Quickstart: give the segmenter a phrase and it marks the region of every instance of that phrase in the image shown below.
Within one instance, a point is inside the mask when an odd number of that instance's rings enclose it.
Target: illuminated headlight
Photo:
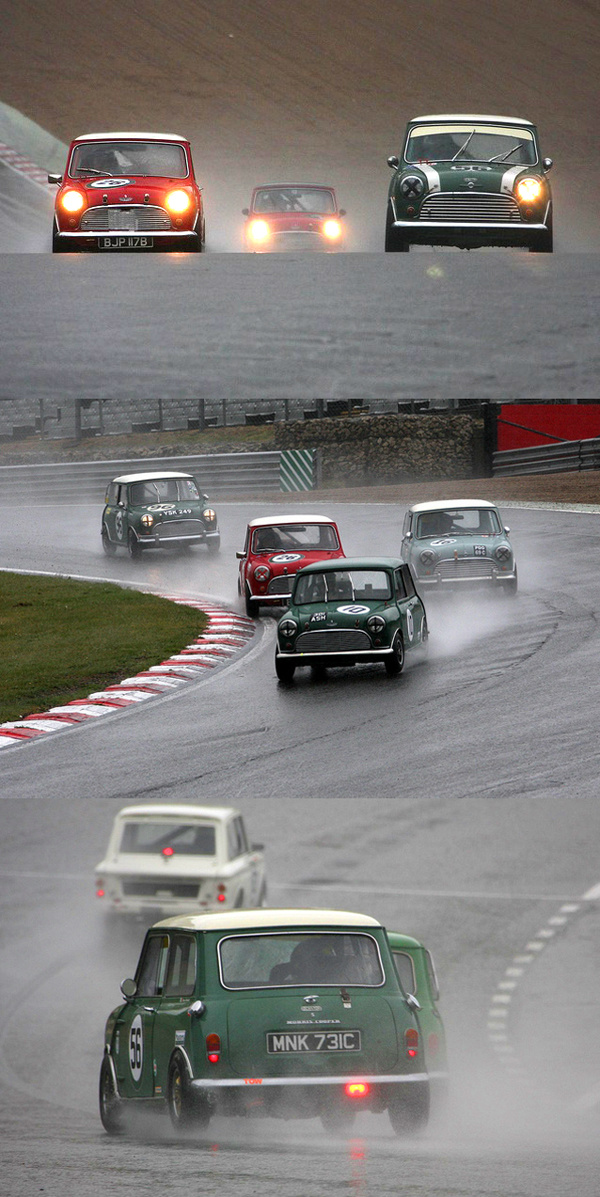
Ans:
[[[202,518],[208,523],[212,523],[216,521],[216,512],[212,509],[207,509],[202,512]]]
[[[421,552],[420,556],[420,560],[423,565],[427,567],[431,567],[435,562],[438,556],[433,551],[428,549]]]
[[[372,615],[367,621],[367,626],[370,632],[376,634],[380,634],[385,630],[386,622],[384,618],[378,615]]]
[[[279,624],[279,631],[281,635],[287,638],[290,638],[294,636],[298,629],[297,623],[293,619],[287,618]]]
[[[269,579],[271,572],[267,566],[263,565],[260,565],[255,568],[254,573],[255,579],[259,582],[265,582]]]
[[[171,213],[179,215],[186,212],[190,207],[192,202],[190,197],[184,190],[175,190],[167,195],[165,199],[165,205]]]
[[[423,180],[417,176],[410,175],[403,178],[401,186],[402,195],[406,198],[418,197],[422,194],[424,187]]]
[[[154,517],[150,514],[146,513],[141,516],[141,521],[142,525],[146,528],[151,528],[154,522]]]
[[[339,239],[341,232],[341,224],[336,220],[327,220],[323,226],[323,233],[328,239],[333,240]]]
[[[525,203],[532,203],[538,200],[542,193],[542,184],[538,179],[532,178],[523,178],[517,183],[516,190],[519,200]]]
[[[84,207],[85,201],[84,197],[80,192],[72,190],[74,191],[66,191],[61,197],[60,202],[65,211],[72,213],[77,213]]]
[[[512,555],[510,547],[507,545],[501,545],[496,548],[495,553],[496,558],[500,561],[509,561]]]
[[[268,224],[262,220],[255,220],[250,224],[249,231],[250,238],[257,244],[262,243],[268,240],[270,236],[270,229]]]

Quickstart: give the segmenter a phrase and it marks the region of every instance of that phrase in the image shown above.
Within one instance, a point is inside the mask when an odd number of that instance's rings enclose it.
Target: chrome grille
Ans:
[[[268,586],[268,594],[273,595],[287,595],[291,594],[292,585],[294,580],[294,576],[284,575],[272,578]]]
[[[372,647],[369,636],[363,631],[352,629],[334,629],[304,632],[298,637],[295,648],[295,652],[328,653],[362,651],[369,651]]]
[[[201,521],[192,519],[174,520],[158,524],[155,530],[160,540],[185,537],[202,536],[204,533],[204,527]]]
[[[159,207],[147,205],[125,206],[118,206],[104,205],[88,209],[82,217],[80,225],[81,232],[145,232],[167,230],[172,229],[171,221],[165,210]]]
[[[494,569],[492,561],[484,558],[461,558],[457,560],[451,559],[440,562],[436,570],[441,580],[450,580],[454,578],[490,578],[494,576]]]
[[[130,879],[123,878],[122,883],[122,891],[124,896],[153,897],[161,897],[169,895],[174,898],[193,899],[198,898],[200,887],[197,882],[179,882],[170,880],[166,878],[152,878]]]
[[[475,192],[465,193],[450,192],[430,195],[425,199],[421,207],[419,219],[426,220],[430,219],[466,222],[520,222],[521,218],[518,204],[512,196],[495,193],[479,193]]]

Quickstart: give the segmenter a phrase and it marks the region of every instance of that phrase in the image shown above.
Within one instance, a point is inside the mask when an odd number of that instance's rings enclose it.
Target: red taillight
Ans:
[[[105,896],[105,890],[99,887],[96,891],[96,897],[101,898]]]
[[[162,849],[162,854],[166,857],[170,857],[174,855],[174,850],[171,846],[167,846]]]
[[[348,1097],[355,1098],[359,1098],[367,1096],[370,1091],[370,1087],[368,1083],[364,1082],[350,1082],[345,1084],[345,1092]]]
[[[414,1058],[418,1055],[419,1043],[419,1035],[417,1029],[411,1028],[405,1031],[405,1036],[406,1053],[409,1058]]]
[[[217,901],[221,903],[226,902],[226,888],[225,884],[221,883],[217,885],[218,896],[217,894]]]
[[[225,902],[226,898],[226,894],[221,893],[219,895],[218,893],[217,901],[223,903],[221,902]]]
[[[206,1048],[208,1061],[212,1064],[219,1063],[221,1048],[220,1036],[215,1033],[211,1033],[206,1036]]]

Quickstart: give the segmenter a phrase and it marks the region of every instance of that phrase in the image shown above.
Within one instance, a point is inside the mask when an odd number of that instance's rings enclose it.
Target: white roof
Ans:
[[[122,808],[116,818],[123,819],[140,817],[175,818],[201,819],[223,821],[239,813],[233,808],[208,807],[183,804],[159,804],[155,805],[138,805]]]
[[[528,120],[519,118],[494,115],[487,115],[464,113],[452,114],[437,114],[415,117],[408,123],[431,121],[469,121],[506,124],[513,124],[517,126],[527,126],[533,123]]]
[[[275,525],[295,524],[300,523],[312,523],[333,524],[334,522],[331,518],[321,515],[309,514],[303,513],[290,515],[286,513],[285,515],[258,518],[248,522],[250,528],[263,527],[269,527]]]
[[[193,475],[188,473],[172,471],[156,471],[134,474],[123,475],[113,479],[112,482],[123,483],[157,480],[168,478],[185,479],[193,479]]]
[[[363,914],[334,910],[309,908],[274,909],[262,908],[260,909],[191,914],[162,920],[157,926],[199,931],[216,931],[259,930],[267,928],[310,927],[334,926],[345,927],[380,927],[381,925],[376,919]]]
[[[410,511],[414,513],[436,511],[453,510],[457,508],[489,508],[496,509],[496,504],[486,500],[470,499],[451,499],[444,501],[431,501],[419,503],[410,506]]]
[[[184,142],[188,139],[176,134],[170,134],[147,132],[133,132],[111,131],[113,132],[96,133],[78,136],[74,140],[79,141],[112,140],[116,139],[125,140],[143,140],[166,141],[177,141]]]

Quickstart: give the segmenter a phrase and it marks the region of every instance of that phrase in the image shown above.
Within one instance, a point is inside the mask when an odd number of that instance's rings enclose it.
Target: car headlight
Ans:
[[[81,211],[85,204],[84,196],[78,191],[70,190],[63,193],[60,200],[61,205],[66,212],[75,213]]]
[[[419,558],[422,564],[427,567],[431,567],[435,562],[437,558],[436,554],[433,550],[427,549],[422,551]]]
[[[179,189],[172,192],[168,193],[165,199],[165,205],[171,213],[179,215],[185,213],[190,207],[192,202],[190,196],[184,191]]]
[[[323,233],[328,239],[333,240],[339,239],[342,230],[339,221],[335,220],[327,220],[323,226]]]
[[[424,186],[423,180],[419,176],[409,175],[402,179],[400,186],[403,197],[407,199],[420,196],[423,192]]]
[[[294,636],[298,629],[297,622],[290,618],[286,618],[279,624],[279,631],[281,635],[287,638],[290,638]]]
[[[271,574],[270,569],[265,565],[260,565],[255,568],[254,572],[254,576],[257,581],[262,582],[266,582],[269,578]]]
[[[380,634],[385,630],[386,622],[382,616],[374,615],[367,620],[367,626],[370,631],[375,634]]]
[[[507,545],[500,545],[495,549],[495,554],[496,558],[500,561],[509,561],[512,555],[510,547]]]
[[[532,203],[538,200],[543,192],[542,184],[538,179],[527,177],[519,180],[516,187],[517,196],[523,203]]]
[[[270,229],[268,224],[262,220],[255,220],[251,222],[248,230],[250,239],[251,238],[256,244],[263,243],[269,239],[270,235]]]
[[[202,513],[202,518],[208,523],[212,523],[216,521],[216,512],[212,509],[205,509]]]
[[[154,522],[154,518],[150,513],[146,513],[141,516],[141,521],[140,521],[143,526],[147,528],[151,528]]]

